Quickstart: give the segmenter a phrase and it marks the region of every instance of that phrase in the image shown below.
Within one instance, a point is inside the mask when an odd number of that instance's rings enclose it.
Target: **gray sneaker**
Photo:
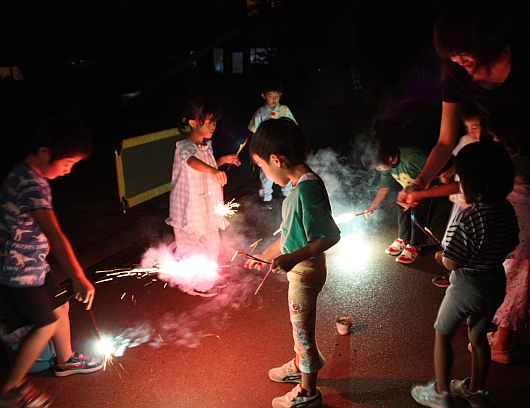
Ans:
[[[273,381],[277,382],[294,383],[302,383],[301,372],[296,366],[294,359],[280,367],[274,368],[269,371],[269,378]]]
[[[412,396],[416,402],[424,406],[434,408],[452,408],[452,403],[450,395],[446,390],[440,394],[436,390],[435,385],[435,381],[431,381],[431,382],[425,385],[419,385],[412,388],[411,393]]]
[[[488,391],[484,390],[479,390],[474,393],[467,388],[472,378],[468,377],[463,380],[452,380],[450,385],[451,393],[461,398],[466,400],[473,408],[482,408],[489,407],[490,405],[488,394]]]

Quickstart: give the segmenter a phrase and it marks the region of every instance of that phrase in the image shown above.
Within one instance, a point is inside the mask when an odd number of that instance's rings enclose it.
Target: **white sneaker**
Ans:
[[[289,392],[284,396],[278,397],[273,399],[272,404],[273,408],[287,408],[291,407],[302,408],[314,408],[322,406],[322,395],[320,390],[317,386],[315,395],[310,397],[304,396],[302,394],[302,389],[299,383],[293,390]]]
[[[301,372],[296,366],[293,359],[286,363],[280,367],[272,368],[274,369],[269,370],[269,378],[273,381],[277,382],[298,383],[302,383]]]
[[[436,391],[435,384],[435,380],[425,385],[419,385],[412,388],[411,393],[412,396],[416,402],[424,406],[434,408],[452,408],[449,392],[445,391],[440,394]]]
[[[474,408],[484,408],[490,406],[488,395],[488,391],[482,390],[472,393],[468,388],[467,384],[472,380],[469,376],[463,380],[452,380],[450,384],[451,393],[465,400]]]

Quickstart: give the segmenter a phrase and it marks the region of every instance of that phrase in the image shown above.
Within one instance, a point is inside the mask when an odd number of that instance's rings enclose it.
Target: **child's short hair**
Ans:
[[[282,93],[283,91],[283,86],[281,82],[275,80],[271,80],[263,83],[262,82],[261,89],[262,94],[266,94],[269,92],[273,92]]]
[[[530,106],[524,103],[516,102],[502,105],[495,109],[488,117],[487,126],[488,131],[499,140],[502,145],[513,149],[522,156],[526,156],[530,155]]]
[[[393,157],[399,156],[399,150],[395,143],[391,142],[388,137],[376,136],[369,140],[361,156],[361,160],[364,166],[369,170],[374,169],[381,165],[386,165],[391,163]]]
[[[476,118],[480,119],[482,118],[480,110],[476,104],[468,101],[464,101],[462,104],[462,111],[461,116],[462,120],[468,120]]]
[[[305,163],[307,152],[306,138],[297,124],[288,118],[282,117],[278,119],[270,119],[262,122],[253,136],[250,142],[249,151],[251,155],[256,155],[267,162],[272,154],[282,156],[293,166]]]
[[[65,115],[50,117],[39,127],[31,139],[29,147],[29,153],[37,153],[40,148],[44,147],[50,150],[51,158],[51,162],[68,157],[80,156],[85,159],[90,156],[92,149],[92,139],[90,134],[84,124],[77,116],[71,115]]]
[[[486,141],[482,142],[469,144],[463,147],[458,154],[455,161],[455,171],[459,177],[461,185],[461,190],[468,204],[489,203],[494,203],[503,200],[513,189],[515,176],[513,164],[506,150],[500,143],[491,141]]]
[[[189,120],[196,120],[200,126],[204,124],[208,116],[211,116],[210,121],[215,122],[219,121],[222,117],[222,112],[220,108],[217,104],[202,97],[196,97],[187,102],[183,110],[180,127],[189,125]]]

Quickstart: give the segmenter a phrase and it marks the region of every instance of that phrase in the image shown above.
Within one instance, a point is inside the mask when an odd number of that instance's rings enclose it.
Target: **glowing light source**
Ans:
[[[109,363],[112,358],[112,357],[116,351],[113,343],[110,339],[104,336],[99,339],[96,345],[97,349],[104,357],[104,368],[103,368],[105,371],[108,361]]]
[[[335,217],[334,218],[336,224],[343,224],[351,220],[356,217],[356,214],[349,212],[348,213],[344,213],[339,215]]]
[[[363,240],[363,231],[358,231],[360,232],[344,235],[336,246],[341,264],[345,266],[344,270],[352,270],[358,268],[367,262],[371,251],[369,244],[368,246]]]
[[[236,202],[235,203],[233,198],[230,202],[226,203],[218,202],[214,209],[214,213],[221,216],[225,217],[229,217],[234,216],[237,211],[237,209],[235,209],[240,207],[240,204]]]

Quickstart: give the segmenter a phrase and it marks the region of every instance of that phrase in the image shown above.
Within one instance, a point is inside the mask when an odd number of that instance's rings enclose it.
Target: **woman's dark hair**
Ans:
[[[50,150],[51,158],[51,162],[68,157],[81,156],[83,159],[89,157],[92,151],[92,139],[90,134],[81,120],[76,115],[51,116],[39,127],[30,141],[28,152],[33,154],[37,153],[40,148],[44,147]]]
[[[508,103],[500,106],[493,111],[488,117],[487,126],[488,132],[497,138],[502,145],[515,150],[515,152],[522,156],[526,156],[530,155],[530,105],[518,102],[516,103]]]
[[[293,121],[285,117],[277,119],[270,119],[262,122],[251,139],[249,147],[249,151],[251,155],[256,155],[267,162],[272,154],[282,156],[293,166],[305,163],[307,152],[306,139],[303,133],[297,124]]]
[[[452,75],[454,64],[449,58],[458,55],[472,55],[476,60],[478,66],[484,66],[488,69],[490,64],[500,60],[505,49],[510,44],[507,20],[502,6],[495,7],[489,2],[480,1],[476,2],[471,1],[454,6],[446,11],[439,17],[434,26],[434,43],[437,53],[443,61],[442,79]]]
[[[210,115],[211,116],[210,121],[215,122],[219,121],[222,117],[222,112],[220,108],[217,104],[202,97],[196,97],[187,102],[183,110],[180,126],[180,129],[189,125],[189,120],[195,120],[202,126]]]
[[[374,137],[368,141],[361,156],[361,160],[365,168],[370,170],[382,165],[389,165],[394,157],[399,156],[399,150],[396,144],[389,139],[391,138],[379,135]]]
[[[512,191],[514,184],[514,168],[511,160],[506,150],[500,143],[491,141],[484,141],[469,144],[463,147],[458,154],[455,160],[455,171],[458,175],[460,180],[462,192],[468,204],[487,203],[493,203],[501,201]]]
[[[479,117],[477,118],[481,119],[482,117],[481,112],[479,108],[475,103],[465,100],[462,103],[462,112],[461,114],[462,120],[467,120],[475,118]]]

